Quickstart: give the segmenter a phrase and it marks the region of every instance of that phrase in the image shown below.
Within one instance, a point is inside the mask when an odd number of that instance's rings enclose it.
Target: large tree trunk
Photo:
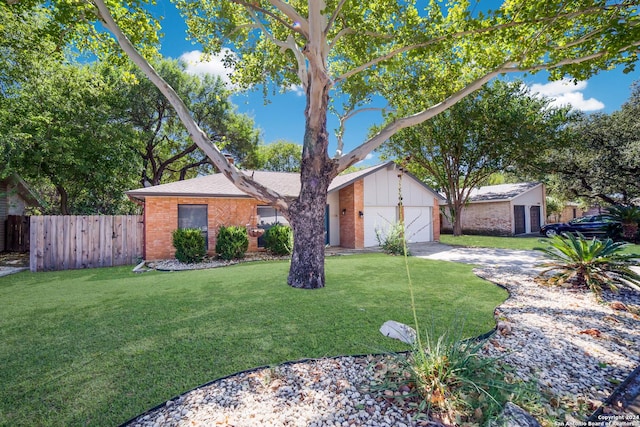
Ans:
[[[290,222],[293,228],[294,240],[294,245],[288,279],[288,284],[296,288],[313,289],[325,287],[325,275],[324,270],[325,224],[324,220],[327,195],[327,188],[330,181],[326,177],[318,176],[317,180],[312,178],[311,182],[303,184],[304,188],[299,197],[290,208]]]
[[[456,203],[454,206],[452,210],[453,220],[452,229],[453,227],[453,236],[462,236],[463,233],[461,221],[462,211],[462,205]]]
[[[327,199],[327,191],[330,183],[336,175],[336,162],[329,158],[327,154],[328,144],[328,136],[326,120],[328,101],[328,88],[326,85],[321,97],[316,98],[316,104],[312,106],[314,96],[307,96],[307,107],[305,113],[306,120],[304,141],[301,166],[301,189],[299,197],[290,205],[288,212],[294,235],[294,245],[288,279],[288,284],[296,288],[311,289],[322,288],[325,284],[324,262],[325,232],[325,210]]]

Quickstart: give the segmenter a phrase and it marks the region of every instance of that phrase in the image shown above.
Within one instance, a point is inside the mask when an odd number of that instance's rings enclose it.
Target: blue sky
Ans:
[[[571,104],[574,108],[587,112],[602,112],[609,113],[618,109],[629,97],[631,84],[640,78],[640,70],[627,74],[622,73],[621,68],[600,73],[587,81],[575,85],[571,83],[549,82],[544,72],[524,78],[525,83],[534,91],[556,99],[559,104]],[[283,139],[301,144],[304,132],[304,117],[305,99],[300,92],[290,91],[284,94],[269,97],[270,103],[266,105],[261,91],[236,95],[233,99],[239,111],[253,117],[257,126],[262,130],[263,142],[268,143]],[[158,0],[155,14],[165,17],[161,23],[164,36],[161,50],[164,56],[183,59],[191,66],[190,71],[194,73],[208,72],[223,75],[227,73],[219,62],[214,58],[208,62],[200,62],[199,46],[186,39],[186,25],[171,2],[167,0]],[[363,112],[347,122],[345,137],[345,151],[352,149],[364,141],[369,127],[373,124],[380,122],[380,114],[373,112]],[[335,138],[332,134],[337,126],[337,120],[330,116],[328,126],[331,137],[330,156],[335,149]],[[368,163],[377,163],[374,156]]]

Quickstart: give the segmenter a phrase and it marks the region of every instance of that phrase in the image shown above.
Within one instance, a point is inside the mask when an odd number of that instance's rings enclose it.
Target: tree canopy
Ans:
[[[272,143],[258,146],[256,151],[251,155],[243,165],[249,169],[273,171],[284,172],[300,172],[300,162],[302,151],[302,146],[298,144],[284,140],[279,140]]]
[[[383,157],[398,158],[407,169],[445,194],[448,203],[447,214],[453,225],[454,235],[462,235],[461,220],[462,209],[467,202],[471,191],[475,188],[486,184],[493,174],[511,169],[516,169],[525,164],[530,165],[547,158],[542,157],[547,150],[564,144],[564,129],[571,119],[568,109],[551,108],[547,99],[535,97],[519,82],[508,83],[497,81],[481,89],[475,94],[464,99],[443,113],[419,125],[403,130],[392,137],[381,149]],[[394,114],[402,114],[407,104],[422,101],[408,96]]]
[[[498,9],[480,13],[470,1],[449,2],[444,5],[434,0],[420,3],[379,0],[372,2],[350,2],[343,0],[273,0],[206,2],[199,0],[177,0],[177,4],[186,19],[190,34],[209,53],[216,53],[225,48],[227,63],[235,65],[235,80],[240,87],[254,87],[261,83],[279,86],[302,85],[308,103],[300,119],[306,121],[301,166],[301,190],[298,197],[289,198],[259,184],[229,164],[220,150],[198,125],[188,108],[145,59],[151,54],[147,48],[157,40],[156,25],[137,1],[122,4],[113,0],[93,0],[81,3],[71,0],[55,0],[44,4],[60,25],[59,36],[75,41],[78,47],[95,47],[98,54],[106,54],[113,45],[101,29],[110,31],[119,45],[168,98],[196,143],[220,170],[241,190],[280,209],[289,218],[294,230],[294,248],[288,282],[293,287],[312,288],[324,286],[324,208],[329,184],[338,173],[361,160],[400,130],[423,122],[444,111],[498,75],[505,73],[550,69],[553,77],[567,75],[584,79],[600,70],[622,64],[631,70],[637,59],[640,31],[637,1],[582,0],[568,3],[561,0],[506,0]],[[429,94],[429,105],[415,105],[416,110],[391,122],[347,154],[332,157],[328,151],[327,115],[332,98],[341,101],[344,112],[351,112],[367,104],[375,95],[391,99],[418,89]],[[31,6],[36,0],[16,0],[18,8]]]
[[[593,203],[608,205],[620,203],[629,204],[640,197],[640,121],[640,84],[635,83],[630,98],[619,110],[609,114],[598,114],[586,115],[571,128],[573,138],[565,145],[549,151],[546,164],[542,169],[550,174],[554,190],[572,200],[581,199]]]
[[[141,168],[133,150],[138,139],[132,126],[126,122],[124,114],[122,79],[113,68],[99,65],[81,66],[51,63],[46,71],[41,69],[37,78],[24,81],[17,90],[0,105],[0,141],[6,151],[6,169],[16,172],[42,189],[51,188],[50,194],[53,205],[46,208],[47,213],[75,214],[90,213],[112,214],[127,211],[125,191],[135,186],[135,178]]]
[[[129,91],[125,95],[131,122],[138,131],[142,142],[138,152],[143,164],[140,181],[142,185],[156,185],[166,182],[195,177],[199,174],[212,173],[214,169],[210,159],[193,142],[169,101],[143,74],[139,69],[134,69],[135,80],[129,87]],[[219,77],[208,74],[202,76],[186,74],[184,65],[178,61],[165,59],[156,63],[155,68],[163,78],[179,95],[193,114],[197,123],[218,146],[241,163],[257,149],[259,138],[259,132],[255,127],[252,119],[245,115],[237,113],[230,99],[231,93]]]

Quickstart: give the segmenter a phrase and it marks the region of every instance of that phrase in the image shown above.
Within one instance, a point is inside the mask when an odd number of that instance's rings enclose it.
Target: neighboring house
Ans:
[[[547,222],[567,222],[573,219],[587,215],[590,209],[581,208],[579,204],[574,202],[567,202],[559,215],[549,215],[547,218]]]
[[[393,162],[383,164],[336,177],[329,187],[325,217],[326,241],[327,245],[354,248],[377,246],[376,230],[385,231],[404,214],[408,239],[415,242],[439,240],[439,205],[444,199],[416,178],[398,169]],[[127,195],[133,200],[144,202],[145,247],[144,258],[149,261],[174,257],[175,250],[172,245],[172,231],[178,228],[201,228],[207,237],[208,254],[214,254],[217,230],[221,226],[246,226],[250,228],[267,228],[276,223],[287,223],[286,219],[274,208],[245,194],[231,183],[222,173],[129,191]],[[258,182],[286,196],[297,196],[300,188],[300,175],[295,173],[256,171],[244,171]],[[257,251],[261,245],[261,238],[250,237],[249,251]],[[398,184],[402,176],[402,211],[398,206]]]
[[[37,196],[31,191],[26,183],[18,176],[14,174],[4,179],[0,179],[0,252],[7,250],[6,244],[7,234],[7,217],[11,215],[21,216],[25,214],[26,207],[36,207],[40,206]]]
[[[476,188],[471,191],[468,204],[463,208],[461,218],[463,232],[469,234],[504,235],[515,235],[539,232],[545,217],[545,191],[543,183],[528,183],[504,184]],[[446,217],[442,217],[443,231],[451,232],[452,226]]]

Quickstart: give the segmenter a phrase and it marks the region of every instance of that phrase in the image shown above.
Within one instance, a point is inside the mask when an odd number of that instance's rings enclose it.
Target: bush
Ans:
[[[201,261],[206,255],[206,246],[205,237],[199,229],[175,229],[172,235],[172,241],[173,245],[176,250],[175,256],[178,261],[185,263],[196,263]]]
[[[416,408],[431,419],[441,421],[447,425],[483,425],[486,420],[495,417],[503,404],[518,387],[507,383],[495,359],[481,356],[481,349],[485,342],[481,341],[456,339],[455,334],[445,333],[438,337],[426,333],[426,340],[418,340],[406,357],[400,356],[383,368],[384,375],[383,382],[373,387],[385,389],[385,395],[393,394],[396,403],[409,408]]]
[[[291,227],[285,225],[277,224],[266,231],[264,239],[265,243],[265,249],[275,255],[291,255],[293,248],[293,233]]]
[[[378,243],[385,253],[395,255],[404,255],[406,244],[404,231],[405,231],[403,222],[398,222],[391,225],[387,231],[386,235],[383,235],[379,229],[376,229],[376,236]],[[411,255],[410,254],[407,248],[407,255]]]
[[[624,240],[631,242],[637,241],[637,235],[640,230],[639,223],[640,225],[640,207],[632,205],[617,205],[609,208],[608,211],[613,217],[621,223],[622,229],[622,233]]]
[[[541,265],[548,269],[540,273],[538,280],[544,283],[552,285],[562,285],[566,284],[578,288],[588,288],[599,297],[604,286],[616,292],[618,285],[625,285],[629,284],[640,285],[640,276],[629,268],[636,264],[636,260],[640,255],[622,253],[622,249],[627,245],[623,242],[614,242],[610,238],[602,241],[595,238],[586,240],[579,232],[576,237],[571,233],[566,233],[566,239],[560,236],[555,236],[547,241],[551,245],[545,248],[534,248],[546,254],[544,255],[551,260]],[[545,277],[548,272],[554,273],[549,277]]]
[[[225,260],[243,258],[248,248],[249,242],[246,228],[241,226],[221,226],[218,232],[215,250],[219,257]]]

